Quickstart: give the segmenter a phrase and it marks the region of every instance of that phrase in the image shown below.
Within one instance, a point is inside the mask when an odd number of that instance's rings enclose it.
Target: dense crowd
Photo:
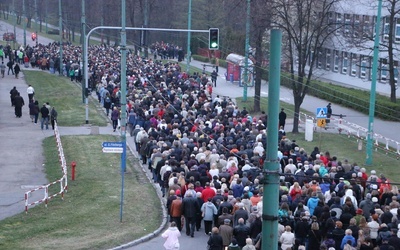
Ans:
[[[181,71],[177,63],[163,63],[154,59],[143,58],[128,52],[127,61],[127,109],[129,133],[135,139],[137,152],[143,164],[153,172],[153,181],[159,185],[165,199],[171,226],[167,231],[174,235],[184,232],[191,238],[201,231],[210,235],[207,243],[211,249],[260,249],[261,244],[262,214],[263,199],[268,199],[268,194],[263,193],[263,177],[261,173],[265,158],[267,115],[263,113],[254,118],[245,108],[239,109],[233,101],[227,97],[213,95],[209,76],[202,74],[189,75]],[[400,197],[397,187],[391,184],[388,178],[371,170],[369,174],[355,163],[350,163],[341,156],[334,156],[327,152],[320,152],[317,146],[311,153],[305,150],[293,140],[286,137],[283,124],[279,133],[278,156],[281,165],[278,239],[280,249],[376,249],[400,249],[398,226],[400,222]],[[89,67],[91,87],[96,91],[100,102],[113,122],[114,130],[118,128],[120,113],[120,56],[118,48],[95,44],[89,48]],[[26,55],[35,58],[35,66],[47,64],[43,69],[57,70],[57,59],[58,43],[26,49]],[[81,48],[64,44],[65,59],[63,72],[73,80],[79,80]],[[164,245],[166,249],[179,249],[179,239],[170,237]],[[73,68],[74,74],[66,74]],[[168,232],[162,236],[168,238]]]

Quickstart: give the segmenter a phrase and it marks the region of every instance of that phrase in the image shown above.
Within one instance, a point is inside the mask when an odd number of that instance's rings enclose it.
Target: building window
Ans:
[[[386,64],[382,64],[380,72],[381,74],[381,82],[384,82],[385,83],[387,79],[387,72],[388,74],[387,70],[387,66]]]
[[[336,34],[339,35],[340,33],[342,22],[342,17],[341,13],[336,13]]]
[[[372,25],[371,27],[370,17],[365,15],[363,17],[363,24],[362,29],[363,33],[363,37],[368,38],[370,38],[372,33],[371,32],[372,28],[371,30]]]
[[[321,69],[322,68],[322,64],[321,60],[322,56],[322,52],[320,51],[318,52],[317,61],[317,68]]]
[[[336,72],[338,72],[339,66],[339,52],[337,51],[335,51],[334,60],[334,67],[333,71]]]
[[[367,76],[366,75],[367,61],[363,60],[361,61],[360,74],[360,78],[364,78],[363,79]]]
[[[356,76],[357,59],[357,55],[356,54],[352,54],[351,70],[351,76]]]
[[[383,31],[384,35],[383,36],[384,40],[388,41],[389,39],[389,29],[390,31],[389,18],[387,17],[385,18],[384,19],[384,26]]]
[[[343,52],[342,67],[342,72],[343,74],[347,74],[348,62],[347,52]]]
[[[330,71],[331,56],[331,52],[330,49],[326,49],[326,70]]]
[[[396,19],[395,34],[395,42],[400,42],[400,18],[398,18]]]

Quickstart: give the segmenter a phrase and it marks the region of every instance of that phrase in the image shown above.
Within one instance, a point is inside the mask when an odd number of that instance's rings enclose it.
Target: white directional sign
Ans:
[[[316,117],[317,118],[327,118],[327,108],[325,107],[321,107],[323,108],[317,108]]]
[[[102,145],[102,152],[105,153],[123,153],[123,146],[122,142],[103,142]]]
[[[123,153],[123,148],[102,148],[102,152],[105,153]]]

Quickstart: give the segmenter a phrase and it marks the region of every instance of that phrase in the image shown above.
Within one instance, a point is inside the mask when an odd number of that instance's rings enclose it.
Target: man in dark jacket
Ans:
[[[49,115],[50,111],[49,110],[46,106],[46,104],[43,104],[42,108],[40,109],[41,117],[41,127],[42,131],[44,128],[44,124],[46,125],[46,129],[48,129],[49,119]]]
[[[183,214],[185,218],[186,228],[186,235],[193,237],[194,237],[194,234],[196,222],[196,215],[200,210],[200,208],[196,198],[189,192],[182,202],[182,214]]]
[[[24,104],[24,99],[21,97],[19,91],[14,98],[14,102],[15,114],[17,118],[21,118],[22,114],[22,106],[24,106],[25,102]]]
[[[238,221],[238,225],[234,227],[233,234],[238,243],[238,244],[242,249],[246,244],[246,239],[249,237],[250,233],[250,228],[246,225],[245,224],[244,219],[240,218]]]

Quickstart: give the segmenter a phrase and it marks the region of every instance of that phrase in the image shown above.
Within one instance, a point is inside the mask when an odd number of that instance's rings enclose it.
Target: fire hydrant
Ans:
[[[71,163],[71,179],[74,180],[75,180],[75,173],[76,163],[77,162],[73,161]]]

